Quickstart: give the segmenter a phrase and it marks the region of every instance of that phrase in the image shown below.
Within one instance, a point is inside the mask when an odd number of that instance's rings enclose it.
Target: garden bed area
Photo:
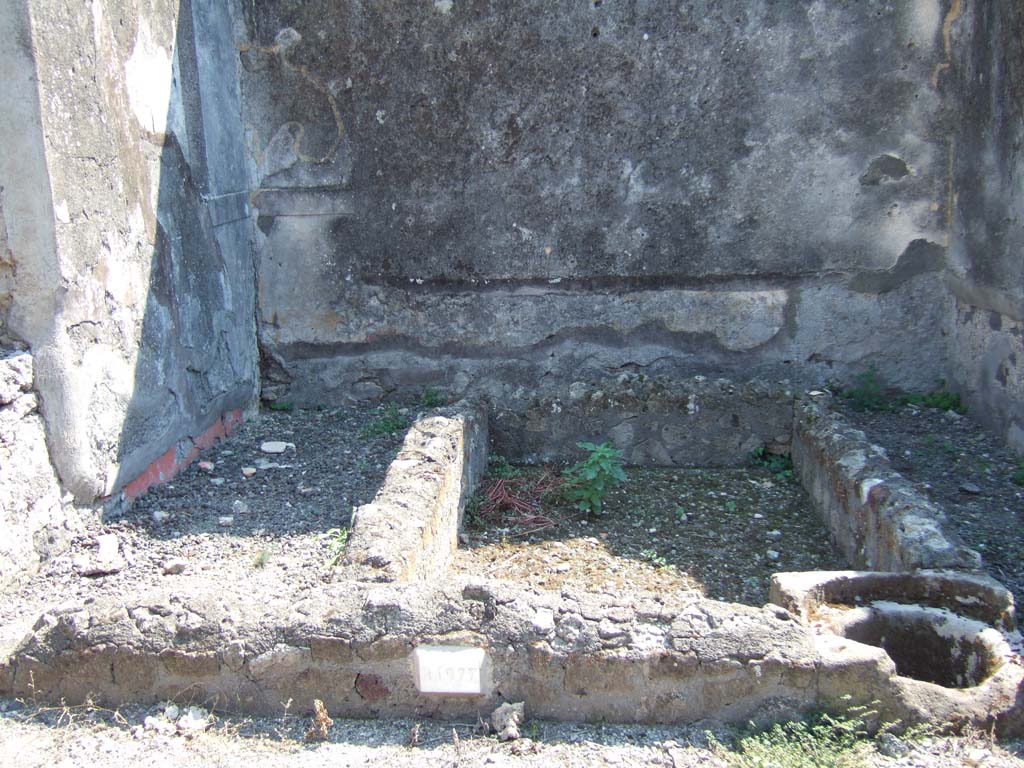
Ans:
[[[959,675],[973,685],[971,695],[898,674],[882,637],[892,625],[907,630],[898,652],[946,620],[947,603],[917,615],[908,608],[863,607],[856,592],[848,615],[859,621],[831,629],[800,619],[804,581],[867,578],[843,569],[925,571],[956,599],[972,600],[979,557],[947,532],[947,515],[895,472],[883,451],[835,414],[844,405],[817,391],[795,402],[793,431],[754,447],[742,468],[623,467],[620,448],[581,441],[574,466],[514,466],[488,453],[488,414],[482,403],[385,405],[375,408],[264,412],[173,480],[144,496],[126,511],[97,518],[77,535],[71,550],[12,588],[2,609],[0,690],[45,701],[151,702],[167,699],[207,702],[216,709],[268,714],[288,700],[302,713],[322,707],[339,716],[457,717],[523,700],[541,717],[618,721],[683,722],[709,717],[738,722],[774,706],[790,713],[859,695],[893,718],[948,717],[956,710],[973,723],[996,715],[1000,729],[1017,734],[1018,658],[999,633],[1011,627],[1009,595],[997,584],[988,584],[981,603],[998,611],[1000,630],[986,617],[963,625],[962,648],[985,648],[985,680]],[[923,600],[914,584],[901,582],[884,594],[899,606]],[[472,680],[471,699],[429,686],[453,676]]]
[[[923,495],[943,509],[953,530],[967,546],[981,553],[984,569],[1013,592],[1017,605],[1024,604],[1024,475],[1020,459],[998,439],[960,411],[958,400],[951,399],[938,404],[957,407],[933,407],[894,396],[879,396],[865,403],[862,398],[835,398],[832,406],[850,424],[863,431],[870,441],[883,447],[893,467]]]
[[[387,406],[379,408],[336,408],[328,410],[264,410],[166,484],[153,487],[121,515],[103,514],[79,531],[68,551],[44,564],[40,571],[9,587],[0,608],[0,626],[14,627],[16,618],[34,620],[44,608],[60,602],[88,601],[103,597],[168,590],[196,601],[208,595],[261,594],[270,603],[286,603],[329,578],[344,542],[353,507],[372,501],[415,413],[415,407]],[[103,540],[110,544],[110,557],[97,545]]]
[[[677,469],[627,468],[625,482],[607,492],[600,515],[584,513],[554,493],[543,493],[560,479],[553,469],[511,467],[498,462],[484,481],[469,509],[455,563],[458,573],[508,580],[545,590],[597,590],[619,594],[639,591],[664,592],[692,589],[711,598],[760,606],[767,602],[771,573],[784,570],[826,570],[847,568],[844,558],[830,544],[829,535],[790,470],[774,472],[763,466],[734,469]],[[499,483],[509,497],[534,506],[531,510],[487,502]]]

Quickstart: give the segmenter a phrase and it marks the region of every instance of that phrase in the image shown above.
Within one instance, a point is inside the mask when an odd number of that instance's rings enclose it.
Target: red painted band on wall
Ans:
[[[143,473],[123,487],[122,492],[126,501],[132,501],[153,486],[167,482],[183,470],[197,458],[201,452],[229,436],[244,420],[242,409],[235,409],[224,414],[199,436],[191,439],[185,438],[150,464]]]

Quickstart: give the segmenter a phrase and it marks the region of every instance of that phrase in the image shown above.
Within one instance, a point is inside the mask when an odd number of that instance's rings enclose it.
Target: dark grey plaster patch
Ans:
[[[945,249],[942,245],[923,239],[914,239],[899,257],[895,265],[888,270],[859,273],[849,281],[849,289],[862,293],[883,293],[890,291],[918,275],[941,270],[945,262]]]
[[[374,353],[384,353],[394,351],[485,360],[503,359],[511,357],[518,359],[543,358],[566,345],[591,344],[613,349],[626,349],[637,344],[658,344],[670,349],[688,349],[724,355],[740,355],[727,349],[710,333],[676,332],[666,329],[662,322],[653,320],[627,333],[605,326],[563,326],[555,330],[544,340],[536,344],[499,346],[490,344],[476,345],[453,341],[437,340],[433,344],[424,339],[404,334],[380,335],[368,342],[300,342],[278,346],[277,351],[282,359],[290,361],[353,357]]]
[[[909,172],[907,165],[901,158],[888,154],[883,154],[872,160],[864,174],[860,178],[861,185],[868,186],[878,185],[884,181],[894,181],[904,178]]]

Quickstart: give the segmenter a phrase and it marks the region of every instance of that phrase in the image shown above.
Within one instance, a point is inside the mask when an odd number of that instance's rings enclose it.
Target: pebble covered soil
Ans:
[[[967,415],[909,404],[894,406],[889,410],[857,411],[838,398],[835,405],[847,420],[865,433],[868,439],[884,448],[895,469],[946,512],[954,530],[968,546],[981,553],[986,570],[1012,592],[1018,606],[1024,605],[1024,463],[997,438],[979,426]]]
[[[77,534],[69,551],[44,564],[38,574],[7,588],[0,604],[0,629],[14,617],[35,616],[59,594],[61,601],[78,601],[105,594],[120,594],[162,586],[188,592],[243,590],[283,600],[328,578],[338,541],[330,531],[349,526],[352,507],[372,500],[416,410],[393,407],[374,409],[341,408],[287,412],[264,411],[240,427],[236,433],[209,450],[169,483],[151,488],[120,516],[105,514]],[[104,537],[115,543],[113,563],[98,562],[97,541]],[[266,442],[285,443],[282,453],[268,453],[261,449]],[[111,572],[87,575],[92,568]]]
[[[771,574],[780,571],[847,568],[844,559],[831,545],[828,532],[817,517],[805,492],[789,473],[773,473],[762,467],[711,470],[627,468],[627,481],[607,493],[601,516],[578,512],[568,503],[543,499],[534,513],[525,515],[518,511],[496,517],[482,514],[480,494],[470,508],[454,566],[461,572],[509,580],[547,590],[558,590],[565,586],[614,592],[697,590],[711,598],[760,606],[767,602]],[[517,483],[528,485],[542,477],[543,469],[516,468]],[[494,484],[493,475],[481,484],[482,495]]]
[[[337,719],[328,728],[326,741],[306,742],[312,718],[283,714],[279,718],[247,719],[211,715],[204,726],[175,729],[166,719],[163,707],[128,707],[119,711],[47,708],[0,699],[0,763],[25,768],[118,768],[141,765],[151,768],[188,768],[255,765],[277,768],[326,768],[368,766],[431,768],[590,768],[594,766],[686,768],[723,768],[752,765],[741,760],[738,730],[702,723],[685,726],[663,726],[561,723],[526,720],[522,739],[506,742],[480,733],[476,723],[350,720]],[[967,737],[930,737],[912,741],[897,739],[865,740],[856,760],[842,765],[869,768],[958,768],[965,766],[1021,768],[1021,743],[994,744],[981,733]],[[806,744],[793,744],[786,765],[811,765],[794,759],[805,756]],[[708,736],[709,729],[723,746],[713,747]],[[815,765],[836,765],[819,760]]]

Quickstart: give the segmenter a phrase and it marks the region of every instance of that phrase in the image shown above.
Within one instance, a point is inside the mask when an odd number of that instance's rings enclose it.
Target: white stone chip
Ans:
[[[266,441],[261,444],[260,449],[263,453],[274,454],[280,454],[289,449],[295,450],[296,447],[294,443],[279,441]]]
[[[96,537],[98,548],[97,559],[105,561],[111,561],[118,557],[119,549],[118,539],[115,534],[103,534]]]
[[[206,730],[210,724],[209,716],[206,710],[191,705],[186,712],[178,719],[176,724],[179,731],[184,731],[193,732]]]

